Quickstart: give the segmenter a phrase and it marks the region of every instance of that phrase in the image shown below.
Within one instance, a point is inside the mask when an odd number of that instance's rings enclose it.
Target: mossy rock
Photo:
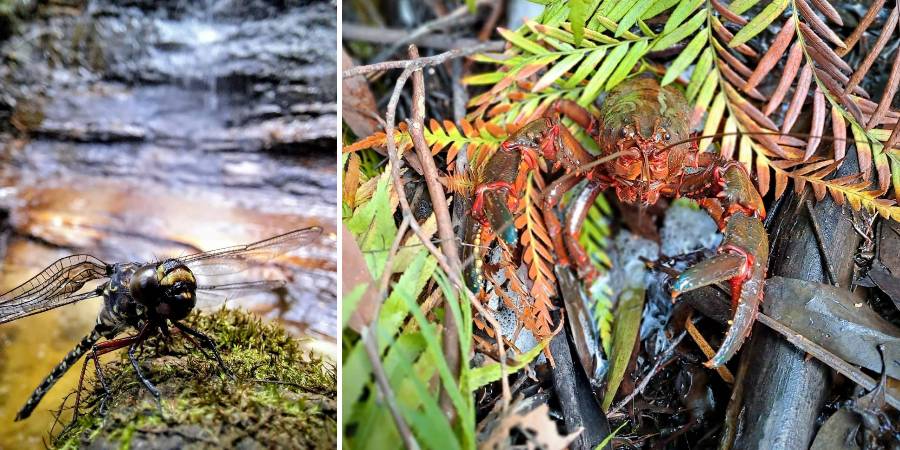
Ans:
[[[184,322],[215,340],[225,364],[235,373],[236,381],[226,377],[215,362],[208,359],[182,335],[174,334],[170,342],[159,336],[147,340],[138,355],[142,371],[162,394],[162,415],[153,397],[141,384],[127,358],[127,350],[120,350],[117,360],[103,365],[103,372],[109,384],[111,395],[106,414],[100,415],[100,401],[103,395],[98,381],[93,381],[82,393],[81,416],[58,435],[54,443],[55,448],[130,449],[219,448],[337,448],[336,370],[333,364],[320,360],[301,349],[300,343],[275,324],[264,324],[248,313],[232,310],[222,310],[213,314],[194,314]]]

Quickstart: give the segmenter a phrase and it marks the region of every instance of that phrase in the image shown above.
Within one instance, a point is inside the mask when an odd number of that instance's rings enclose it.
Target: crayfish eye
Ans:
[[[668,131],[665,129],[660,127],[657,131],[657,132],[655,137],[658,142],[663,140],[667,141],[670,139],[670,135]]]

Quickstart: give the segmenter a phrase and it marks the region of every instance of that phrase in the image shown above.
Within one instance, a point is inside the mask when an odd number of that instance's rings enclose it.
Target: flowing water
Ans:
[[[107,261],[142,260],[250,242],[299,227],[318,225],[325,229],[321,240],[273,268],[262,268],[252,275],[264,276],[275,270],[291,281],[286,294],[255,297],[239,305],[281,322],[299,334],[311,336],[329,352],[336,352],[336,170],[335,4],[331,1],[279,2],[241,2],[221,0],[198,2],[132,0],[118,4],[67,0],[50,2],[27,13],[29,17],[0,49],[0,258],[0,292],[13,287],[61,256],[85,251]],[[52,422],[52,413],[77,383],[77,370],[72,371],[50,392],[29,420],[13,423],[13,416],[37,384],[74,344],[92,328],[100,303],[95,299],[0,326],[0,448],[40,448]]]

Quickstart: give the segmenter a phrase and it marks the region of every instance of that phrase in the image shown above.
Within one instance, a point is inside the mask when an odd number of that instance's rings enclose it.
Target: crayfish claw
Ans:
[[[727,253],[720,253],[714,257],[700,262],[680,274],[673,285],[672,292],[672,297],[675,298],[682,293],[686,292],[706,286],[729,280],[739,275],[746,262],[746,258],[739,255]]]
[[[725,230],[725,238],[715,257],[701,262],[682,273],[675,281],[672,292],[673,298],[681,293],[701,287],[725,281],[730,281],[734,314],[722,345],[711,359],[705,363],[705,367],[716,368],[725,364],[740,348],[750,333],[762,300],[765,274],[768,256],[768,240],[763,226],[758,217],[740,211],[729,217]]]

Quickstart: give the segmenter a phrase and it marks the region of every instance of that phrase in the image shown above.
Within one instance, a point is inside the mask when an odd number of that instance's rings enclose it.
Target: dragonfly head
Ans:
[[[185,318],[196,305],[196,281],[190,269],[177,260],[171,259],[157,264],[144,265],[135,272],[129,284],[129,289],[133,298],[148,307],[152,314],[160,318],[176,321]]]

